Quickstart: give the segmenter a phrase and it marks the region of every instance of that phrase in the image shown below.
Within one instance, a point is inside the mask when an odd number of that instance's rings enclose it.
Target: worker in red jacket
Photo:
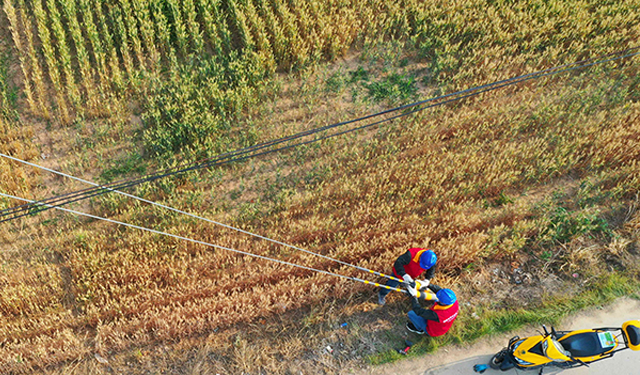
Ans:
[[[438,300],[431,308],[427,309],[420,307],[419,301],[413,292],[412,310],[408,313],[409,322],[405,326],[410,331],[419,334],[426,334],[433,337],[444,335],[451,327],[457,316],[459,311],[459,307],[456,295],[451,289],[444,289],[432,284],[428,288],[435,292]]]
[[[420,281],[421,287],[428,286],[435,272],[435,265],[437,260],[437,256],[432,250],[421,248],[412,248],[396,259],[393,269],[393,274],[396,278],[404,280],[407,288],[415,290],[416,286],[414,280],[426,270],[425,279]],[[379,292],[378,301],[379,305],[384,305],[386,296],[391,290],[382,287]],[[394,288],[400,286],[400,281],[389,279],[385,285]]]

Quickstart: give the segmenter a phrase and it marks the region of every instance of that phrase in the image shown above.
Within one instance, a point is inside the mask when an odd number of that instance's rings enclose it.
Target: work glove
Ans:
[[[403,277],[404,280],[408,287],[415,289],[416,287],[416,283],[410,275],[406,274]]]
[[[430,283],[430,281],[429,279],[425,279],[423,280],[419,280],[420,285],[420,289],[423,289],[428,287]]]
[[[408,274],[405,274],[403,277],[404,281],[408,284],[410,284],[414,282],[413,278]]]
[[[414,297],[417,297],[417,290],[415,286],[415,282],[414,281],[412,286],[411,284],[407,285],[407,289],[410,295]]]

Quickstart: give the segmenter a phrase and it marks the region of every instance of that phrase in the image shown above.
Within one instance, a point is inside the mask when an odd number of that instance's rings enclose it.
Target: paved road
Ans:
[[[493,354],[505,346],[509,338],[516,334],[522,337],[535,333],[536,327],[531,327],[511,334],[502,335],[498,337],[483,340],[473,345],[465,347],[456,347],[445,350],[441,349],[438,353],[396,363],[372,368],[365,372],[370,374],[435,375],[474,375],[473,364],[487,363]],[[567,319],[556,327],[565,330],[582,329],[600,327],[620,327],[623,322],[630,320],[640,320],[640,301],[628,299],[620,299],[614,304],[606,308],[584,312]],[[563,371],[561,375],[633,375],[640,374],[640,352],[628,350],[617,353],[611,358],[592,364],[589,368],[583,367]],[[482,375],[495,375],[499,374],[510,375],[538,375],[537,371],[512,370],[505,372],[489,369]],[[558,370],[550,368],[544,370],[544,375],[559,374]]]

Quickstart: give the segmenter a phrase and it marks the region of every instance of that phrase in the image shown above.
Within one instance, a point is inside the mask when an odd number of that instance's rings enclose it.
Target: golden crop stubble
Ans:
[[[284,34],[288,42],[289,61],[288,66],[294,66],[301,67],[306,64],[309,56],[309,49],[307,43],[302,38],[296,22],[295,16],[286,5],[280,0],[276,0],[274,3],[274,11],[280,19]]]
[[[419,15],[420,13],[419,4],[415,3],[410,5],[400,2],[401,3],[391,2],[384,2],[381,7],[384,11],[378,13],[389,15],[388,17],[379,19],[375,17],[372,23],[377,27],[373,29],[383,35],[389,35],[400,40],[404,40],[410,38],[414,31],[411,18]],[[366,6],[363,8],[372,9],[380,9],[376,7],[370,7]]]
[[[60,302],[64,293],[60,275],[56,266],[41,264],[30,264],[28,267],[15,262],[9,266],[12,272],[12,278],[0,278],[4,285],[0,295],[0,309],[3,313],[4,323],[14,322],[9,326],[10,330],[15,328],[16,332],[21,330],[29,337],[29,324],[25,321],[26,325],[21,327],[17,322],[28,317],[41,316],[44,320],[48,319],[46,313],[53,313],[59,310]],[[20,335],[12,334],[16,339]]]
[[[264,20],[267,28],[270,39],[270,42],[275,60],[278,64],[282,68],[287,60],[287,42],[281,27],[268,1],[264,0],[258,0],[256,1],[259,13]]]
[[[298,24],[298,29],[300,37],[305,41],[305,45],[308,50],[308,57],[314,60],[320,60],[322,51],[323,42],[319,36],[315,29],[320,20],[313,17],[310,13],[308,2],[296,3],[289,0],[289,7],[295,14],[295,19]]]
[[[0,114],[0,134],[2,134],[2,142],[0,142],[0,152],[25,160],[30,160],[40,154],[35,145],[30,141],[34,134],[31,127],[20,123],[11,122]],[[38,183],[36,178],[38,171],[26,169],[24,165],[3,158],[0,162],[0,167],[3,177],[0,181],[0,186],[13,194],[23,196],[29,196],[34,185]],[[7,200],[12,206],[22,204],[25,202],[19,201]]]
[[[628,115],[613,122],[607,121],[598,125],[594,125],[590,135],[592,142],[584,154],[589,154],[590,164],[592,168],[602,169],[609,168],[618,168],[629,165],[640,160],[640,120],[638,122],[640,110],[637,104],[627,107]]]
[[[107,331],[101,328],[98,341],[107,347],[123,347],[130,344],[126,337],[147,337],[148,333],[157,338],[188,335],[217,326],[213,324],[222,318],[228,324],[253,317],[272,308],[275,290],[256,289],[255,285],[275,284],[278,291],[291,285],[282,279],[296,270],[289,267],[258,261],[243,265],[248,260],[233,254],[222,252],[234,265],[228,272],[212,273],[209,269],[224,263],[223,257],[213,261],[206,252],[193,259],[182,254],[162,255],[163,246],[158,247],[141,239],[141,244],[129,249],[123,248],[112,254],[97,250],[90,245],[86,250],[79,249],[70,257],[70,264],[82,290],[89,287],[91,298],[86,308],[87,318],[94,321],[102,321],[110,327]],[[234,276],[239,271],[238,267],[243,267],[252,279],[240,286]],[[262,304],[254,311],[238,311],[235,307],[255,305]],[[205,260],[210,263],[202,268],[201,263]],[[247,290],[249,285],[254,285],[253,290]],[[284,303],[286,299],[277,298]]]
[[[12,342],[0,349],[0,370],[7,371],[7,373],[30,373],[36,370],[59,364],[65,361],[76,360],[90,353],[80,335],[76,334],[72,329],[66,328],[60,328],[47,335],[36,336],[28,340],[17,342]]]
[[[329,6],[323,1],[311,0],[313,1],[308,2],[308,12],[310,19],[314,20],[311,33],[313,41],[315,40],[314,48],[318,51],[317,54],[325,58],[330,58],[331,55],[329,46],[332,42],[333,34],[333,30],[331,26],[331,22],[329,13],[326,7]]]
[[[338,5],[329,10],[329,21],[332,26],[333,24],[332,31],[333,34],[329,43],[328,50],[330,59],[343,55],[358,35],[361,28],[361,23],[355,11],[354,10],[342,5]]]
[[[27,366],[38,366],[44,362],[50,364],[60,361],[59,356],[67,356],[55,350],[43,350],[54,342],[60,342],[57,337],[62,330],[78,328],[78,321],[74,318],[70,309],[63,305],[65,290],[57,265],[39,263],[31,259],[28,264],[23,264],[18,261],[13,261],[9,263],[11,278],[0,277],[0,281],[3,285],[0,295],[0,310],[2,314],[0,321],[0,341],[6,343],[0,350],[0,369],[5,361],[4,365],[21,364]],[[71,356],[77,355],[74,349],[68,352],[74,340],[70,339],[65,346],[64,351]],[[22,358],[22,362],[14,361],[19,354]]]
[[[268,36],[264,21],[260,16],[252,1],[248,1],[244,9],[244,13],[247,21],[249,30],[251,30],[253,38],[252,38],[255,42],[256,51],[261,55],[265,65],[266,70],[269,72],[275,71],[276,64],[274,55]]]
[[[129,318],[103,322],[98,329],[96,341],[103,348],[124,348],[136,342],[136,346],[153,338],[162,340],[193,335],[222,326],[250,320],[262,315],[281,310],[283,306],[291,308],[321,297],[334,285],[335,281],[320,275],[301,278],[293,277],[281,279],[272,285],[264,287],[255,286],[247,289],[229,289],[207,296],[191,296],[192,291],[187,289],[182,292],[187,293],[183,300],[168,298],[166,305],[153,305]],[[262,270],[266,273],[278,272],[276,267],[266,267]]]

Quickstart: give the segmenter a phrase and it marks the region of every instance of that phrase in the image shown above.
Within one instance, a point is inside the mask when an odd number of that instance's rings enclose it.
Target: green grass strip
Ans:
[[[493,310],[486,306],[482,306],[462,308],[459,317],[450,332],[441,337],[424,339],[413,346],[407,357],[414,357],[434,352],[440,347],[455,344],[472,342],[486,335],[494,335],[515,330],[529,324],[544,324],[553,325],[569,315],[590,307],[603,305],[625,296],[640,300],[640,281],[628,277],[619,273],[613,273],[601,277],[586,290],[574,296],[556,297],[544,297],[539,306],[528,309],[504,310]],[[392,350],[387,351],[373,355],[368,358],[369,363],[375,365],[393,362],[405,357]],[[474,311],[481,319],[473,318]]]

